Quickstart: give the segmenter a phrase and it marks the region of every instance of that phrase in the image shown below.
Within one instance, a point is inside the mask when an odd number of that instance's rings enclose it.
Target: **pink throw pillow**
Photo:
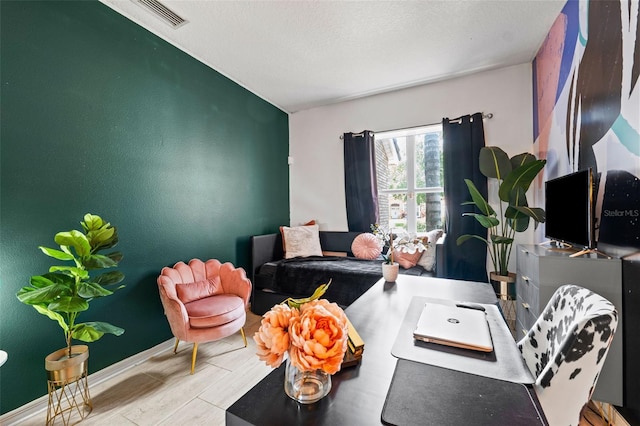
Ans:
[[[356,236],[353,241],[351,247],[352,252],[356,258],[365,259],[376,259],[381,253],[382,248],[380,246],[379,241],[376,236],[371,233],[363,233]]]
[[[422,252],[416,250],[416,253],[409,253],[398,250],[394,250],[394,261],[398,263],[401,267],[405,269],[409,269],[415,266],[422,255]]]
[[[214,277],[206,280],[190,283],[184,283],[176,284],[176,290],[178,298],[184,303],[188,303],[197,300],[217,294],[220,286],[220,281],[219,277]]]

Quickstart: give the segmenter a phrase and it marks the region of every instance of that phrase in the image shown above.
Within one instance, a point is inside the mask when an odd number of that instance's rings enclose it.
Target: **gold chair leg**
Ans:
[[[173,351],[175,355],[177,353],[178,343],[179,345],[179,340],[180,339],[176,338],[175,346],[174,347],[174,351]]]
[[[247,341],[244,330],[242,327],[240,330],[243,339],[244,345],[244,347],[247,347]]]
[[[198,343],[194,343],[192,355],[192,356],[191,375],[195,374],[194,373],[196,359],[198,346]]]

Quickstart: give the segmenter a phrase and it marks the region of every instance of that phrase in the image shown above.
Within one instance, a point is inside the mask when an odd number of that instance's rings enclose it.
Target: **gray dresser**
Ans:
[[[593,396],[594,400],[608,402],[618,406],[623,404],[623,352],[622,271],[620,259],[609,259],[587,255],[574,258],[568,257],[573,251],[534,245],[517,245],[516,313],[516,325],[517,339],[521,339],[532,326],[557,288],[566,284],[574,284],[591,290],[606,298],[615,305],[619,316],[618,327]]]

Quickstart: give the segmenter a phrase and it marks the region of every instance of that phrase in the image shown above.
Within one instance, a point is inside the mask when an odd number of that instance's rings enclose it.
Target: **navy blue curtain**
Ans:
[[[487,253],[487,247],[483,242],[476,239],[468,240],[459,247],[456,242],[457,238],[464,234],[473,234],[487,237],[487,229],[483,227],[472,217],[462,217],[463,212],[474,212],[474,206],[461,204],[471,199],[464,179],[471,179],[486,200],[487,194],[487,179],[479,170],[479,153],[481,148],[485,146],[482,113],[477,113],[451,120],[444,118],[442,123],[443,131],[443,150],[444,192],[447,215],[445,227],[447,235],[444,246],[444,276],[448,278],[473,281],[488,282],[486,265]]]
[[[378,205],[378,197],[376,171],[374,133],[370,131],[364,131],[360,133],[347,133],[343,134],[344,148],[344,160],[345,188],[348,230],[356,232],[371,232],[371,225],[377,223],[379,218]]]

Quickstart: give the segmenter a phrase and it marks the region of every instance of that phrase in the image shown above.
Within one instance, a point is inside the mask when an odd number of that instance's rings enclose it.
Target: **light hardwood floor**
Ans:
[[[199,345],[195,374],[190,376],[190,368],[192,344],[181,343],[175,355],[171,349],[149,359],[100,384],[94,385],[89,381],[93,410],[80,424],[84,426],[107,425],[125,426],[130,425],[150,426],[155,425],[202,425],[213,426],[225,424],[225,410],[270,372],[270,368],[257,358],[255,344],[251,337],[259,327],[260,317],[248,311],[245,329],[248,345],[245,349],[239,333],[219,341]],[[586,410],[580,425],[608,425],[594,409]],[[46,412],[19,423],[26,426],[40,426],[45,424]]]

